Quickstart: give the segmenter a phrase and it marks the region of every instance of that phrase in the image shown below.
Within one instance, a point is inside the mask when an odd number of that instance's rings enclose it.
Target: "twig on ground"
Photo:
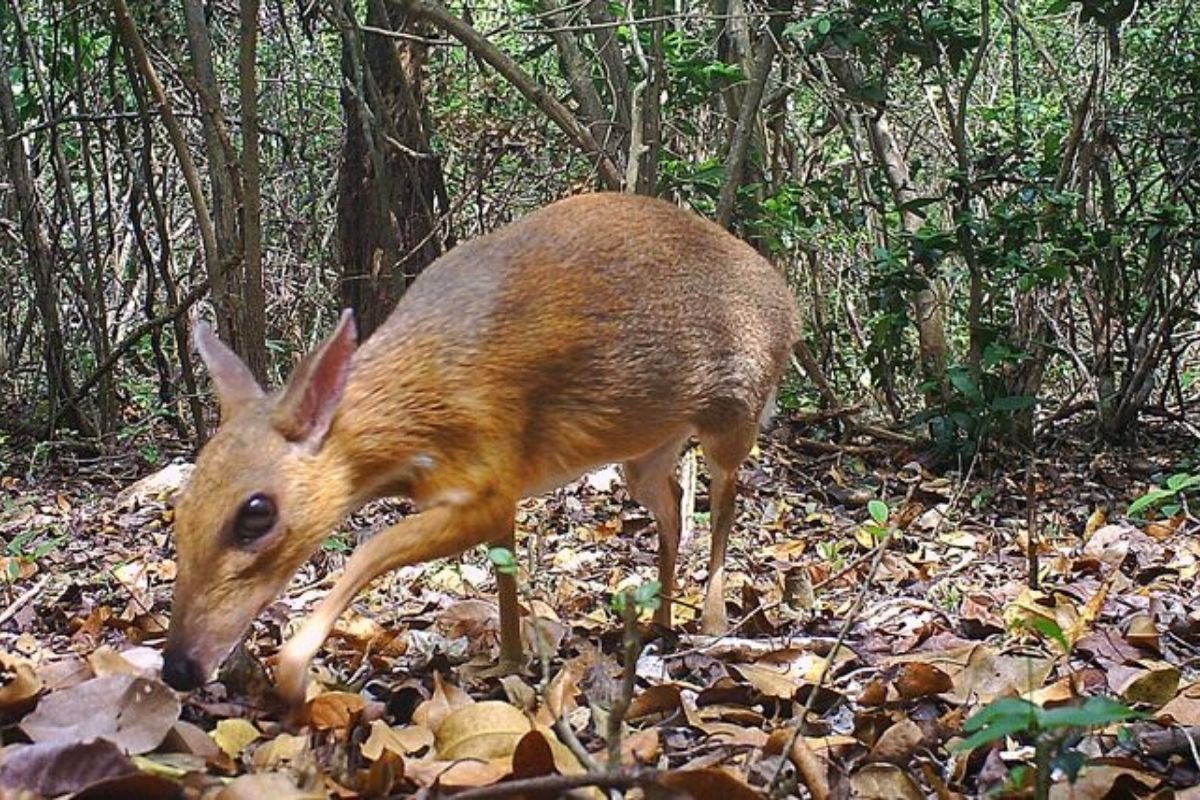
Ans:
[[[35,584],[20,595],[2,612],[0,612],[0,625],[4,624],[16,616],[16,614],[38,595],[49,581],[49,575],[45,575]]]
[[[454,794],[455,800],[474,800],[481,798],[511,797],[538,794],[561,793],[574,789],[588,787],[623,790],[657,785],[661,773],[655,770],[627,772],[592,772],[576,775],[548,775],[514,780],[466,790]]]
[[[797,740],[802,736],[806,719],[811,714],[814,703],[827,678],[838,653],[844,644],[871,587],[882,560],[883,555],[895,532],[895,527],[889,527],[886,534],[874,550],[874,559],[839,632],[836,642],[823,662],[821,671],[807,698],[805,705],[800,714],[791,737],[768,784],[768,795],[775,796],[782,778],[785,766]]]

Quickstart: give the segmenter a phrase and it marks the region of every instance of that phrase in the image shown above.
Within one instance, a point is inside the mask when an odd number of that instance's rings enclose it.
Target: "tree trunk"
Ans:
[[[58,278],[53,271],[54,261],[47,236],[41,203],[37,193],[20,129],[12,88],[9,77],[10,59],[6,44],[0,41],[0,130],[3,134],[4,152],[8,176],[12,181],[30,273],[34,285],[35,303],[42,322],[43,339],[43,359],[47,377],[48,420],[52,421],[61,416],[68,426],[85,435],[94,435],[94,427],[73,401],[74,393],[73,381],[68,362],[59,311]]]
[[[924,378],[935,387],[926,394],[926,406],[940,405],[946,398],[946,370],[948,353],[942,304],[931,277],[921,271],[919,275],[921,287],[915,290],[910,298],[918,334],[921,367]],[[917,196],[910,182],[907,161],[892,134],[884,107],[877,107],[863,115],[871,148],[876,161],[882,170],[906,231],[914,232],[920,228],[921,218],[910,209]],[[862,80],[843,52],[832,47],[821,54],[842,90],[852,97],[862,96]]]
[[[261,263],[257,267],[257,285],[252,287],[238,216],[244,211],[243,175],[226,124],[220,89],[215,77],[210,34],[201,0],[184,0],[187,36],[196,93],[199,99],[201,121],[210,182],[211,208],[217,247],[215,272],[211,259],[208,263],[219,334],[238,354],[260,382],[265,382],[267,361],[263,323],[266,311],[262,308]],[[241,57],[253,59],[254,48],[243,43]],[[246,134],[256,142],[257,129]]]
[[[341,295],[344,304],[356,310],[360,338],[365,338],[384,321],[413,279],[442,252],[438,203],[444,207],[440,161],[430,153],[430,137],[423,109],[422,73],[426,47],[410,39],[399,40],[358,29],[352,4],[344,1],[338,9],[342,38],[342,104],[346,126],[339,169],[336,234],[343,271]],[[373,0],[368,3],[366,21],[369,27],[413,31],[413,21]]]

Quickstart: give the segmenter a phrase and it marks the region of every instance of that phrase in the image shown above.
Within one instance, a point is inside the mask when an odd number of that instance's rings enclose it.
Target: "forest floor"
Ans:
[[[805,438],[821,434],[793,421],[778,424],[740,474],[739,518],[726,569],[731,635],[711,641],[694,633],[708,557],[704,474],[697,480],[693,535],[682,550],[675,630],[624,629],[611,597],[654,577],[656,537],[647,513],[628,500],[615,472],[603,471],[521,506],[517,558],[535,659],[525,675],[494,675],[498,629],[493,568],[482,550],[387,575],[362,595],[318,657],[304,728],[287,730],[272,709],[267,672],[280,644],[334,581],[352,542],[409,511],[401,503],[377,503],[350,518],[261,618],[220,682],[184,697],[157,681],[174,572],[169,496],[186,470],[174,465],[133,489],[134,479],[156,471],[131,459],[29,465],[28,453],[0,452],[0,721],[5,722],[0,788],[24,787],[42,795],[170,797],[179,795],[232,797],[555,796],[623,789],[645,797],[975,797],[994,790],[1006,796],[1200,798],[1200,716],[1200,525],[1185,507],[1172,517],[1128,519],[1129,504],[1197,458],[1197,442],[1169,428],[1149,430],[1136,448],[1099,451],[1068,430],[1038,454],[1031,477],[1023,460],[1002,458],[935,473],[904,448],[863,439],[836,446]],[[1037,554],[1038,590],[1028,588],[1030,552]]]

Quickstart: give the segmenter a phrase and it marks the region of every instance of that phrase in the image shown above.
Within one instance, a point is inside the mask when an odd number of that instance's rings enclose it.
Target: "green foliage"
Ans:
[[[912,424],[927,424],[932,432],[935,447],[944,453],[970,456],[979,450],[990,438],[1007,432],[1016,414],[1037,405],[1038,399],[1025,395],[1009,395],[1001,377],[996,372],[984,372],[978,381],[964,365],[953,365],[947,371],[950,394],[941,404],[915,415]],[[1017,360],[1017,356],[1006,349],[1004,345],[994,345],[987,352],[985,363],[999,364]]]
[[[611,599],[611,608],[619,615],[623,615],[630,606],[638,613],[656,610],[661,604],[661,583],[657,581],[647,581],[634,588],[615,593]]]
[[[1147,510],[1156,509],[1165,516],[1173,516],[1182,508],[1178,502],[1169,503],[1165,501],[1196,493],[1195,489],[1200,486],[1200,474],[1181,472],[1170,475],[1165,482],[1165,487],[1153,487],[1129,505],[1128,514],[1134,517],[1142,517]]]
[[[1012,736],[1029,740],[1047,737],[1065,744],[1070,734],[1086,729],[1142,718],[1144,715],[1111,698],[1097,696],[1088,698],[1082,705],[1045,709],[1026,699],[1009,697],[996,699],[964,722],[963,730],[970,735],[951,749],[956,752],[963,752]]]

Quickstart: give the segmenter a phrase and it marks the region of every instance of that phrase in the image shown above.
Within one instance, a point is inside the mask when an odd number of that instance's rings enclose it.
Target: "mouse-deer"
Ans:
[[[302,701],[308,665],[342,612],[370,581],[394,567],[445,557],[486,542],[513,547],[515,507],[521,498],[557,487],[604,463],[622,463],[630,494],[652,513],[657,523],[659,577],[664,598],[656,620],[669,626],[681,524],[681,489],[673,474],[680,451],[693,435],[700,442],[711,476],[711,551],[701,627],[708,634],[726,629],[722,569],[733,522],[737,469],[750,452],[801,328],[795,299],[781,274],[752,248],[716,225],[667,202],[634,195],[598,193],[562,200],[448,252],[418,276],[389,319],[359,348],[351,313],[344,312],[334,332],[301,362],[281,391],[266,394],[240,360],[201,323],[194,344],[208,367],[220,403],[221,425],[201,453],[175,512],[178,571],[163,672],[168,684],[186,690],[206,682],[257,616],[347,514],[373,498],[402,494],[423,509],[360,544],[336,585],[281,653],[277,675],[281,696],[294,705]],[[510,664],[522,657],[515,577],[500,574],[501,655]]]

